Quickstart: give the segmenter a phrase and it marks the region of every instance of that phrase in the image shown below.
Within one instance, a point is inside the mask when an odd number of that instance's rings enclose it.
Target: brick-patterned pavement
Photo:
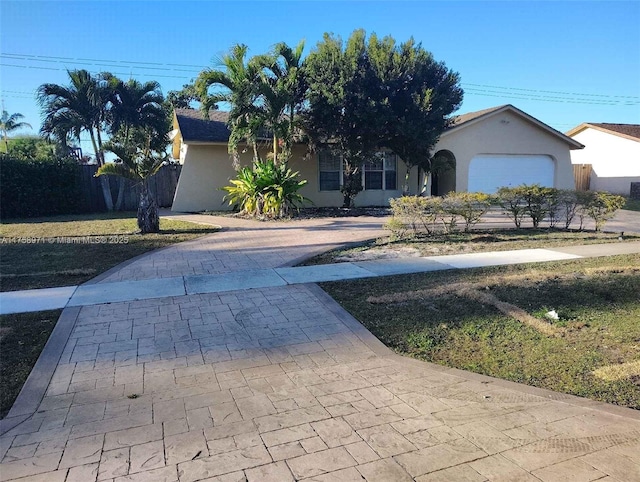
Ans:
[[[289,265],[297,260],[349,243],[372,239],[384,235],[382,226],[386,219],[378,217],[325,218],[298,220],[287,222],[259,222],[237,218],[202,215],[172,215],[171,218],[224,226],[224,231],[191,241],[172,246],[142,257],[138,260],[112,271],[106,276],[99,277],[100,282],[162,278],[189,275],[217,274],[254,269],[271,268]]]
[[[288,286],[88,306],[73,310],[78,315],[57,367],[36,413],[0,438],[0,480],[28,482],[249,481],[490,481],[640,480],[640,413],[408,359],[393,354],[315,285]],[[285,263],[315,249],[299,243],[327,245],[364,236],[369,227],[355,233],[298,226],[285,234],[231,230],[198,241],[162,251],[111,274],[113,280],[165,275],[164,268],[219,270],[241,269],[246,263]],[[282,245],[270,250],[265,247],[279,239]],[[219,267],[207,258],[225,259]],[[152,265],[164,258],[165,267]]]

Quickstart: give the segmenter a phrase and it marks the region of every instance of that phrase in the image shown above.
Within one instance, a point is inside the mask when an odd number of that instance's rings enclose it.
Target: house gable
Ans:
[[[583,123],[567,132],[566,135],[573,138],[574,137],[587,129],[593,129],[608,134],[637,142],[640,142],[640,125],[636,124],[624,124],[602,123]]]
[[[533,117],[512,105],[508,104],[479,111],[469,113],[458,116],[453,119],[452,126],[444,132],[440,137],[443,138],[461,130],[465,129],[478,123],[483,122],[497,115],[507,112],[521,118],[525,121],[546,133],[557,138],[563,142],[569,144],[570,149],[581,149],[585,147],[577,141]]]

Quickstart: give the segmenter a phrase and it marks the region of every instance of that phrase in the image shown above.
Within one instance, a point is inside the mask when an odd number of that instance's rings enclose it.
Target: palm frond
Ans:
[[[102,175],[112,175],[136,181],[141,181],[141,178],[137,174],[137,173],[128,167],[123,163],[106,163],[99,167],[94,177],[98,177]]]

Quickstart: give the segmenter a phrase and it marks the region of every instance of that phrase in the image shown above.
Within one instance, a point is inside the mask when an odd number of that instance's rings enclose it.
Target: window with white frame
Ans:
[[[320,191],[333,191],[340,190],[342,170],[342,164],[340,156],[328,151],[321,151],[319,154],[319,185]]]
[[[362,175],[363,186],[365,190],[397,190],[397,158],[396,154],[389,152],[380,152],[374,159],[363,164]],[[319,154],[319,185],[320,191],[335,191],[340,189],[344,166],[340,156],[329,151],[321,151]]]
[[[397,181],[397,177],[396,173],[397,169],[397,157],[394,153],[388,152],[380,152],[377,157],[373,160],[365,163],[364,168],[364,190],[396,190]]]

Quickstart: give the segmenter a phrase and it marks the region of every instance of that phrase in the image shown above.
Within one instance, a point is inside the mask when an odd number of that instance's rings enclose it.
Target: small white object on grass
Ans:
[[[553,320],[559,320],[559,316],[556,310],[551,310],[545,314],[546,317]]]

